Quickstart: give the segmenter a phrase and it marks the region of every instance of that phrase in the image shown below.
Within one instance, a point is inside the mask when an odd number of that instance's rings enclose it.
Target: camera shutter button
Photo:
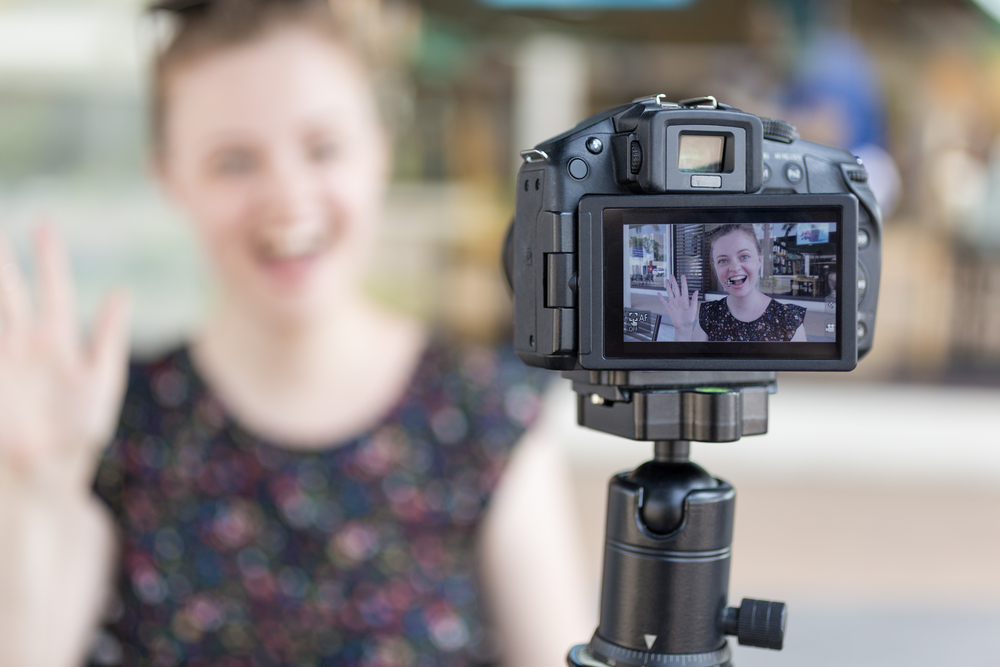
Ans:
[[[589,170],[589,166],[586,161],[580,158],[573,158],[568,165],[569,174],[576,180],[582,180],[587,177]]]

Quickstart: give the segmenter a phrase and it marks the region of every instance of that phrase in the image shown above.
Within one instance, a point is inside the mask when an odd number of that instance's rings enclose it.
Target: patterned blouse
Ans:
[[[116,603],[93,649],[90,665],[247,667],[317,665],[392,667],[457,666],[495,664],[499,649],[482,611],[474,554],[476,529],[511,448],[536,415],[545,374],[526,367],[511,353],[478,348],[458,350],[439,340],[428,347],[403,398],[380,423],[353,439],[316,452],[292,451],[248,433],[229,417],[197,374],[184,348],[155,362],[133,365],[119,432],[98,471],[94,488],[116,517],[122,538]]]
[[[699,323],[710,341],[771,342],[790,341],[797,330],[803,323],[807,310],[801,306],[790,304],[784,304],[772,299],[761,316],[751,322],[744,322],[735,318],[729,310],[726,298],[702,303],[699,313]]]

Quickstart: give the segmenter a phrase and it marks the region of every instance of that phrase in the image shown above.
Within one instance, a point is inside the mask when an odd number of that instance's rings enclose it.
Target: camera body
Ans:
[[[792,124],[743,112],[707,97],[674,104],[656,95],[603,111],[567,132],[522,153],[515,217],[505,250],[505,267],[514,292],[514,349],[527,364],[555,370],[850,370],[872,346],[880,271],[881,216],[861,161],[846,151],[801,140]],[[678,316],[668,308],[671,275],[693,288],[684,294],[698,310],[696,324],[674,322]],[[734,303],[769,303],[757,320],[738,317]],[[730,242],[750,247],[726,256],[726,233]]]

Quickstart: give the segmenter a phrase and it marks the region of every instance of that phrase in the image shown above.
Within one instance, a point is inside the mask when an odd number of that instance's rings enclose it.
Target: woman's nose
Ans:
[[[288,158],[281,160],[275,160],[269,173],[266,188],[266,210],[269,216],[281,221],[291,223],[314,214],[315,204],[315,191],[307,169]]]

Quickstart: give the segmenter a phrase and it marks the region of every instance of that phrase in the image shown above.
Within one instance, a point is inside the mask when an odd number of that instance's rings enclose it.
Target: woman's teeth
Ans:
[[[322,236],[313,232],[307,233],[290,232],[285,234],[277,234],[269,236],[262,245],[264,258],[271,260],[291,260],[313,255],[318,253],[323,248],[323,240]]]
[[[745,283],[747,276],[738,276],[727,280],[727,285],[740,286]]]

